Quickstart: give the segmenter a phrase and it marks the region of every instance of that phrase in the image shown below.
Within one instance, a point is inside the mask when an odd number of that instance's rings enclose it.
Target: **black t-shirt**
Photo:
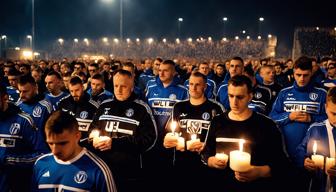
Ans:
[[[214,185],[229,191],[275,191],[277,190],[273,184],[282,180],[289,166],[289,161],[285,153],[281,135],[276,125],[272,120],[265,116],[255,112],[247,119],[243,121],[230,120],[227,112],[222,115],[215,117],[212,122],[205,148],[202,154],[206,162],[209,157],[215,155],[216,151],[223,152],[223,151],[227,154],[233,150],[239,150],[239,142],[220,142],[223,141],[232,141],[232,139],[243,139],[246,141],[244,145],[244,151],[251,153],[251,165],[257,166],[268,165],[271,169],[272,177],[267,179],[258,179],[252,182],[244,183],[235,179],[234,173],[230,168],[228,163],[227,167],[223,170],[214,170]]]
[[[192,134],[196,135],[201,142],[205,142],[207,137],[211,122],[214,117],[223,113],[224,109],[222,105],[212,100],[206,100],[203,104],[195,106],[190,103],[190,100],[186,100],[175,104],[172,115],[174,121],[178,122],[176,132],[180,133],[182,137],[184,137],[185,141],[189,141]],[[175,158],[175,163],[177,166],[190,167],[196,167],[202,163],[200,156],[197,152],[192,152],[185,150],[184,152],[176,151]],[[167,128],[165,129],[169,132],[171,131],[170,127],[170,123],[167,123]],[[172,122],[171,118],[169,122]]]

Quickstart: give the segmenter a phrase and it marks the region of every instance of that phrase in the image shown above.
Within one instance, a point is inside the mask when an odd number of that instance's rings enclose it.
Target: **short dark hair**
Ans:
[[[101,80],[99,81],[105,82],[104,76],[103,75],[98,73],[98,74],[93,75],[91,78],[92,79]]]
[[[175,70],[176,63],[172,60],[166,60],[161,63],[162,64],[167,64],[173,66]]]
[[[294,64],[294,69],[308,70],[312,70],[312,59],[308,57],[304,56],[302,56],[296,60]]]
[[[327,102],[330,101],[335,104],[336,104],[336,87],[331,87],[333,88],[330,88],[327,94]]]
[[[230,62],[232,60],[237,60],[241,62],[243,66],[244,64],[244,60],[240,57],[236,56],[232,58],[231,58]]]
[[[14,68],[13,68],[9,70],[8,75],[9,76],[18,76],[22,75],[22,73],[16,69]]]
[[[207,83],[207,77],[203,74],[197,71],[193,72],[192,72],[191,76],[200,77],[204,80],[204,83]]]
[[[24,76],[20,76],[18,83],[20,85],[25,85],[29,83],[30,84],[34,86],[38,86],[37,85],[34,78],[30,75],[22,75]]]
[[[243,75],[237,75],[233,77],[228,81],[228,85],[238,86],[242,86],[246,85],[248,93],[252,93],[252,81],[247,76]]]
[[[251,64],[247,65],[244,67],[244,73],[250,77],[254,77],[255,76],[254,71]]]
[[[81,84],[82,86],[83,83],[79,76],[75,76],[71,78],[69,83],[70,85],[74,85]]]
[[[66,112],[59,110],[52,113],[46,122],[45,127],[45,131],[47,131],[47,129],[50,133],[59,134],[63,133],[64,130],[74,131],[78,131],[78,127],[79,127],[78,123],[75,117]]]
[[[128,71],[127,70],[119,69],[117,70],[113,73],[113,77],[114,76],[117,74],[124,75],[124,76],[128,76],[129,78],[133,78],[132,74]]]
[[[47,76],[55,76],[57,79],[62,80],[62,78],[60,74],[61,73],[59,73],[55,71],[52,71],[48,73]]]
[[[122,63],[122,67],[128,67],[132,68],[133,74],[135,70],[135,65],[131,62],[127,62],[123,64]]]
[[[92,63],[88,66],[95,67],[97,69],[99,69],[99,65],[96,63]]]

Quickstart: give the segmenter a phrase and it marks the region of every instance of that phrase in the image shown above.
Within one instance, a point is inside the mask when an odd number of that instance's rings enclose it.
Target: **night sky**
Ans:
[[[124,0],[124,37],[137,38],[145,38],[149,37],[160,38],[175,38],[177,34],[177,18],[182,17],[184,20],[181,26],[181,36],[186,38],[190,36],[194,38],[201,36],[205,37],[211,36],[215,39],[222,38],[225,28],[226,36],[232,37],[236,35],[243,35],[238,31],[246,30],[248,35],[256,38],[258,31],[258,18],[262,16],[266,19],[261,25],[261,33],[266,34],[270,33],[277,35],[279,44],[291,45],[293,33],[296,26],[323,27],[336,27],[336,12],[331,0],[307,1],[298,1],[294,2],[289,0],[277,1],[250,1],[236,0],[232,1],[216,0]],[[35,0],[36,28],[36,35],[37,47],[41,48],[46,44],[60,37],[66,39],[81,38],[119,37],[119,0],[114,0],[109,4],[104,3],[103,0]],[[8,35],[8,46],[19,46],[25,43],[27,34],[31,34],[31,0],[1,0],[0,11],[0,35]],[[229,17],[224,29],[223,17]]]

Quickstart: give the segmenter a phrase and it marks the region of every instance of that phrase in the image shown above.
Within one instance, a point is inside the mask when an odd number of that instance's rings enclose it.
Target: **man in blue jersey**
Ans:
[[[224,79],[224,80],[221,85],[217,86],[219,87],[218,89],[217,96],[216,100],[222,104],[225,108],[226,109],[230,109],[229,101],[228,96],[228,80],[233,77],[237,75],[241,75],[243,74],[244,66],[244,62],[242,58],[238,57],[233,57],[230,61],[229,73],[228,74],[229,78]]]
[[[35,164],[33,173],[32,186],[32,191],[84,191],[111,192],[116,191],[112,174],[108,167],[101,159],[78,144],[81,137],[81,133],[78,129],[78,124],[75,118],[66,112],[56,111],[50,117],[47,122],[45,127],[47,142],[52,152],[51,154],[47,154],[38,159]]]
[[[20,107],[23,111],[27,113],[33,118],[35,125],[38,129],[41,136],[44,136],[44,126],[47,119],[50,115],[52,111],[52,107],[50,103],[42,97],[44,96],[40,94],[38,94],[38,88],[37,84],[32,76],[28,75],[25,76],[21,76],[19,80],[18,87],[18,88],[20,92],[20,98],[16,105]]]
[[[113,94],[105,89],[105,83],[104,76],[101,74],[96,74],[91,77],[90,88],[87,92],[90,96],[90,98],[98,103],[99,105],[104,101],[108,99],[112,99],[113,98]]]
[[[42,139],[33,125],[33,121],[28,114],[24,113],[16,106],[8,101],[9,97],[4,87],[0,87],[0,190],[3,192],[13,191],[11,192],[22,192],[29,191],[33,164],[40,155],[48,151],[47,147]]]
[[[49,92],[45,93],[45,99],[49,101],[52,105],[54,112],[57,108],[58,110],[58,104],[60,100],[61,99],[67,95],[69,95],[61,90],[62,86],[62,79],[61,75],[58,72],[52,71],[48,73],[45,79],[46,86]]]
[[[306,132],[311,123],[317,122],[326,119],[325,109],[326,93],[324,89],[314,87],[311,81],[312,71],[312,60],[304,56],[296,60],[294,66],[294,75],[295,81],[293,86],[281,90],[273,106],[270,116],[279,126],[284,136],[286,147],[290,157],[293,158],[297,147],[301,142],[306,134]]]
[[[7,86],[7,92],[9,96],[9,101],[14,103],[18,101],[19,97],[18,84],[19,75],[20,77],[21,73],[15,69],[13,69],[9,71],[7,76],[9,84],[9,86]]]
[[[336,134],[335,130],[336,122],[336,87],[329,89],[327,96],[326,103],[326,112],[328,117],[329,118],[321,122],[314,123],[310,126],[304,139],[297,149],[295,159],[299,166],[304,168],[309,171],[312,181],[309,191],[326,191],[328,192],[336,190],[336,163],[329,163],[329,160],[326,160],[325,171],[323,171],[323,167],[320,167],[312,160],[311,155],[317,154],[322,155],[326,158],[336,158],[335,149],[335,142]],[[316,141],[316,152],[313,151],[314,145]]]
[[[172,109],[175,103],[189,98],[188,90],[185,87],[179,84],[179,80],[177,76],[176,77],[175,65],[174,61],[170,60],[166,60],[160,64],[159,71],[159,77],[157,77],[155,83],[148,87],[146,94],[146,99],[149,105],[152,109],[158,128],[159,138],[162,142],[165,126],[167,121],[170,117]]]
[[[215,99],[216,95],[216,93],[217,89],[216,84],[213,80],[209,78],[209,74],[210,70],[209,63],[203,62],[204,63],[200,63],[198,67],[198,71],[207,77],[207,83],[206,81],[207,86],[205,92],[205,96],[209,99]],[[188,88],[186,89],[189,89],[189,79],[185,81],[184,86]]]

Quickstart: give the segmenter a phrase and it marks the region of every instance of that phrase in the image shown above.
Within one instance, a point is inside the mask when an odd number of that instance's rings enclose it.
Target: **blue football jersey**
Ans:
[[[63,191],[101,191],[112,192],[116,191],[116,189],[113,178],[112,174],[107,165],[98,157],[84,148],[76,157],[71,160],[65,162],[56,158],[56,157],[51,154],[47,154],[41,157],[36,161],[33,172],[32,187],[32,191],[46,192]]]

